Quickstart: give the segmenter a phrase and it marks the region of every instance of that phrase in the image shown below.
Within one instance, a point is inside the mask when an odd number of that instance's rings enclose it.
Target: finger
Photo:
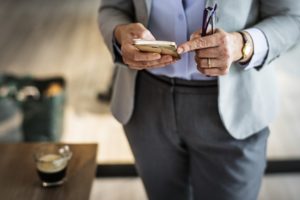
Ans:
[[[158,53],[152,53],[142,52],[137,49],[137,48],[130,44],[127,44],[122,47],[122,51],[123,57],[125,57],[133,61],[152,61],[161,59],[161,55]]]
[[[203,68],[198,68],[198,71],[202,74],[206,76],[212,77],[219,76],[219,74],[218,76],[219,70],[215,69],[210,69],[209,71],[207,70],[201,69]]]
[[[141,39],[151,40],[155,40],[155,38],[149,30],[145,30],[141,35]]]
[[[213,68],[202,68],[198,66],[197,65],[198,70],[203,74],[209,76],[222,76],[227,74],[229,70],[227,67],[227,69]]]
[[[222,55],[219,47],[212,47],[214,48],[210,48],[199,50],[196,51],[196,56],[199,58],[217,58],[222,56],[220,55]]]
[[[209,57],[209,61],[208,58],[202,58],[196,57],[195,59],[197,64],[199,67],[204,69],[207,68],[218,68],[223,69],[227,68],[227,64],[222,61],[223,60],[210,58]]]
[[[138,38],[150,40],[155,40],[154,36],[152,34],[143,24],[139,23],[133,23],[130,28],[131,32],[131,36],[134,38]]]
[[[189,41],[180,45],[178,48],[177,52],[180,54],[185,53],[191,51],[202,49],[219,46],[222,34],[218,33],[215,33],[215,34],[203,37],[196,38]]]
[[[150,63],[146,66],[144,66],[146,65],[142,66],[138,63],[133,63],[129,65],[131,69],[142,70],[142,69],[151,68],[159,68],[172,64],[173,64],[177,61],[170,61],[172,62],[168,62],[154,63]]]
[[[190,40],[201,37],[202,33],[202,29],[199,30],[191,34],[190,39]],[[213,34],[215,32],[213,32],[211,27],[208,27],[207,31],[207,35]]]
[[[207,48],[211,47],[215,47],[218,46],[217,37],[213,35],[212,36],[208,36],[204,37],[195,38],[187,42],[182,44],[178,47],[178,51],[176,51],[180,54],[185,53],[191,51]]]
[[[149,68],[159,68],[169,65],[176,63],[176,61],[170,61],[172,62],[168,62],[162,63],[158,65],[154,66],[150,66]]]
[[[172,56],[168,55],[162,55],[161,59],[154,61],[147,62],[143,62],[144,66],[148,67],[152,67],[159,66],[166,63],[173,62],[174,60],[174,58]]]
[[[162,66],[166,65],[166,63],[170,63],[175,61],[175,60],[172,56],[168,55],[163,55],[161,58],[161,59],[153,61],[139,61],[139,62],[132,60],[126,60],[126,64],[127,64],[132,67],[137,68],[147,68],[151,67]]]

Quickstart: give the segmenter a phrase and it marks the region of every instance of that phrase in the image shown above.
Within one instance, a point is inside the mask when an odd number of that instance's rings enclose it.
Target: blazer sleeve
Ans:
[[[104,41],[106,44],[113,58],[113,61],[117,61],[122,60],[121,56],[114,46],[114,30],[116,26],[122,24],[126,24],[134,22],[135,18],[134,12],[134,8],[132,0],[102,0],[100,6],[98,13],[98,22],[101,34],[102,34]]]
[[[259,29],[265,34],[268,44],[269,50],[266,58],[264,62],[261,67],[272,62],[276,58],[280,56],[280,54],[286,51],[294,45],[296,44],[300,37],[300,0],[259,0],[260,6],[259,10],[260,20],[254,27]]]

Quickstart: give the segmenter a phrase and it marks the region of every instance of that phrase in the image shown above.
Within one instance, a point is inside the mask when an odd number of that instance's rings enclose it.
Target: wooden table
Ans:
[[[68,165],[67,178],[67,182],[61,186],[53,188],[43,188],[37,174],[33,157],[34,149],[42,143],[32,143],[28,144],[20,143],[15,144],[0,144],[0,199],[11,200],[19,199],[26,200],[88,200],[93,180],[95,176],[96,164],[96,160],[97,144],[73,144],[69,145],[72,152],[73,152],[73,156]]]

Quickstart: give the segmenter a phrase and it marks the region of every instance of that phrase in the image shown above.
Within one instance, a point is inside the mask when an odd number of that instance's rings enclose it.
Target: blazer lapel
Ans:
[[[140,22],[146,26],[147,27],[150,15],[151,10],[151,6],[152,0],[133,0],[136,10],[136,15],[138,22]]]

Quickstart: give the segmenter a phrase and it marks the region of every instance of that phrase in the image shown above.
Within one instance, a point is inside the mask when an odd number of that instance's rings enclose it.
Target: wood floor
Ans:
[[[134,162],[131,153],[121,127],[110,114],[108,105],[96,101],[97,92],[105,90],[111,76],[113,66],[108,52],[99,33],[97,25],[97,11],[100,0],[25,0],[0,0],[0,72],[6,72],[24,75],[29,74],[40,77],[61,75],[66,78],[68,85],[67,91],[68,95],[68,102],[66,108],[65,129],[62,141],[73,142],[96,142],[100,144],[98,161],[107,163]],[[268,158],[300,158],[300,103],[300,92],[299,88],[300,82],[300,71],[298,59],[300,51],[300,44],[295,49],[275,62],[273,66],[277,68],[279,88],[281,93],[281,113],[271,127],[272,133],[269,141]],[[145,199],[145,195],[139,179],[105,180],[101,179],[95,181],[94,187],[91,199],[106,199],[110,200],[117,199]],[[262,189],[261,200],[300,199],[299,175],[267,177]]]

